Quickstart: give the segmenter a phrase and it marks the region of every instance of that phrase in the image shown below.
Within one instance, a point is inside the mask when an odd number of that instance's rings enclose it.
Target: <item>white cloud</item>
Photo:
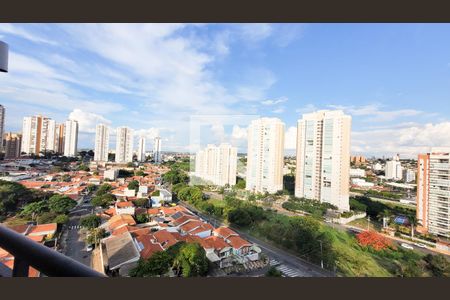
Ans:
[[[438,123],[417,124],[413,126],[386,128],[367,131],[356,131],[352,132],[352,151],[356,153],[369,153],[375,155],[392,154],[399,153],[404,156],[415,157],[420,153],[429,151],[430,147],[450,147],[450,122],[449,121]]]
[[[100,123],[110,124],[112,122],[100,115],[93,113],[84,111],[80,109],[74,109],[69,115],[69,119],[78,121],[79,126],[79,130],[80,132],[89,133],[95,133],[96,129],[96,125]]]
[[[410,117],[417,116],[423,114],[423,112],[418,110],[412,109],[405,109],[386,111],[381,110],[382,105],[376,104],[369,104],[371,105],[359,106],[353,106],[333,105],[329,105],[330,108],[343,110],[348,113],[354,116],[371,116],[365,120],[371,122],[386,122],[391,121],[397,119],[401,117]]]
[[[301,114],[310,113],[318,110],[318,106],[317,108],[314,104],[308,104],[304,106],[295,110],[296,113]]]
[[[134,131],[134,136],[138,138],[140,137],[144,137],[145,138],[147,143],[149,143],[149,141],[153,141],[155,137],[159,136],[160,134],[160,130],[157,128],[148,128],[146,129],[139,129]]]
[[[283,113],[285,110],[285,108],[283,107],[279,107],[277,108],[273,110],[272,109],[272,113],[279,114]]]
[[[7,23],[2,23],[4,24],[0,24],[0,32],[17,36],[28,40],[37,43],[43,43],[51,45],[57,45],[59,44],[55,41],[47,39],[35,34],[28,31],[24,29],[18,25],[9,24]]]
[[[231,135],[233,139],[238,139],[238,140],[242,139],[246,139],[247,137],[247,128],[241,127],[237,125],[234,125],[232,129],[232,133]]]
[[[271,24],[263,23],[254,23],[252,24],[242,24],[239,26],[242,36],[243,39],[246,40],[253,42],[258,42],[267,38],[273,33],[273,28]]]
[[[290,150],[296,149],[297,133],[297,128],[298,127],[292,126],[288,128],[285,133],[285,149]]]
[[[287,98],[285,97],[281,97],[283,98],[275,99],[269,99],[262,101],[261,100],[261,104],[268,106],[279,104],[283,103],[287,101]]]

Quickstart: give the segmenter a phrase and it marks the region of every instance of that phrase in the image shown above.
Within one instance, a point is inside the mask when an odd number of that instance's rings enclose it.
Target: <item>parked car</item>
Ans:
[[[414,245],[420,248],[426,248],[426,245],[421,243],[414,243]]]
[[[413,247],[413,246],[410,245],[406,243],[402,243],[401,246],[401,247],[411,250],[415,249]]]
[[[88,245],[86,249],[87,252],[91,252],[94,248],[94,245],[90,244],[92,245]]]

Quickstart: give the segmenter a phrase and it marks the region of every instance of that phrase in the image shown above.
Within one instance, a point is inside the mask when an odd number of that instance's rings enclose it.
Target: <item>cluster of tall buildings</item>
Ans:
[[[22,134],[18,133],[13,133],[11,132],[5,133],[5,107],[2,105],[0,105],[0,136],[1,140],[0,145],[0,152],[5,152],[4,159],[13,159],[19,157],[21,153]]]
[[[297,158],[295,190],[295,197],[307,198],[329,203],[344,211],[349,210],[349,176],[351,117],[340,111],[319,111],[314,113],[304,114],[302,119],[298,121],[297,130]],[[247,162],[246,181],[246,190],[258,193],[274,193],[283,189],[284,144],[285,140],[285,124],[277,118],[260,118],[251,122],[248,128]],[[227,168],[223,166],[225,161],[221,164],[216,161],[224,158],[216,156],[217,147],[211,145],[196,154],[196,174],[203,175],[203,178],[219,178],[219,172],[223,173]],[[215,167],[222,165],[222,168]]]
[[[23,122],[22,130],[21,153],[29,155],[39,155],[43,153],[50,152],[60,154],[65,156],[72,157],[77,155],[78,133],[78,121],[74,120],[68,120],[64,123],[58,124],[50,118],[39,115],[37,116],[24,117]]]
[[[223,186],[227,185],[231,186],[236,184],[237,158],[237,148],[225,143],[224,143],[217,146],[210,144],[204,149],[197,152],[195,163],[195,175],[203,179],[211,182],[215,185]]]
[[[133,161],[134,147],[134,130],[128,127],[124,126],[116,128],[116,139],[115,162],[120,163],[127,163]],[[110,129],[106,124],[98,124],[96,127],[95,148],[94,155],[94,161],[99,161],[104,162],[108,161]],[[146,160],[146,139],[143,137],[139,137],[137,153],[137,160],[142,162]],[[161,162],[161,137],[155,137],[154,160],[156,164]]]
[[[427,232],[436,235],[450,238],[450,148],[434,148],[428,153],[418,155],[417,192],[417,207],[416,212],[417,216],[417,220],[419,224],[418,231],[425,233]]]

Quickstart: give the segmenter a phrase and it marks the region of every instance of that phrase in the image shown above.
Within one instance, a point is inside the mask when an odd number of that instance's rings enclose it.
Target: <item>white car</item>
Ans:
[[[420,248],[426,248],[426,245],[421,243],[414,243],[414,245]]]
[[[88,245],[86,249],[87,252],[91,252],[93,249],[94,248],[93,245]]]
[[[406,243],[402,243],[401,246],[401,247],[411,250],[415,249],[413,247],[413,246],[410,245]]]

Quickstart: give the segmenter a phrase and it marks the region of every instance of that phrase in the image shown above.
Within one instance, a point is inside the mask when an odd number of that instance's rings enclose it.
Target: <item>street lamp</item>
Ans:
[[[7,44],[4,42],[0,41],[0,72],[8,72],[8,44]]]

